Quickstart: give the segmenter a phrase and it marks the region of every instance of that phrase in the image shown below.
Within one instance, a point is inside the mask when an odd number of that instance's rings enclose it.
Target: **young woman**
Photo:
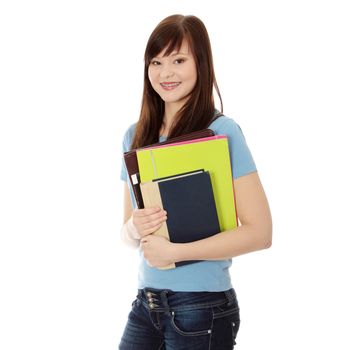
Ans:
[[[120,343],[120,349],[146,350],[167,349],[221,349],[233,349],[240,323],[239,310],[236,293],[231,283],[229,271],[232,257],[270,247],[272,238],[272,222],[268,204],[255,164],[240,127],[233,119],[223,115],[212,121],[217,112],[214,105],[213,89],[215,89],[222,103],[214,72],[210,42],[206,29],[201,20],[194,16],[173,15],[161,21],[150,36],[145,50],[144,87],[140,117],[137,123],[131,125],[125,133],[123,141],[123,152],[208,127],[218,134],[227,135],[229,143],[239,227],[195,242],[176,244],[153,234],[167,219],[167,213],[159,208],[137,209],[124,163],[122,167],[121,179],[125,181],[124,200],[124,225],[122,229],[122,238],[127,244],[140,249],[139,289]],[[201,261],[168,270],[158,269],[172,263],[187,260]]]

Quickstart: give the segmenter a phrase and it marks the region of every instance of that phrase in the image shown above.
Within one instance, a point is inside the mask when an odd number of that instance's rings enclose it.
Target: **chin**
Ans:
[[[161,96],[162,100],[167,103],[175,103],[181,101],[181,98],[172,97],[166,96]]]
[[[169,103],[176,103],[182,100],[180,99],[165,99],[167,98],[163,99],[164,102]]]

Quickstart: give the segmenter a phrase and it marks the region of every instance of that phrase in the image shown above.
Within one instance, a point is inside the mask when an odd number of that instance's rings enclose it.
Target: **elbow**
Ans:
[[[265,223],[257,226],[256,225],[255,231],[257,236],[256,237],[257,246],[258,250],[269,249],[272,245],[272,225],[269,223]]]
[[[261,227],[265,228],[263,230],[264,233],[263,236],[264,237],[263,242],[263,249],[266,249],[271,248],[272,244],[272,239],[273,225],[272,218],[270,210],[269,209],[266,215],[265,215],[263,221],[262,219],[262,223]]]
[[[266,249],[271,248],[272,244],[272,223],[266,226],[265,232],[263,236],[264,238],[262,242],[263,249]]]
[[[271,248],[272,244],[272,238],[269,240],[265,241],[263,248],[264,249],[266,249]]]
[[[123,243],[125,245],[131,248],[133,248],[135,249],[139,247],[139,240],[135,239],[134,239],[128,234],[128,230],[126,229],[126,225],[124,224],[121,230],[120,235],[121,240]]]

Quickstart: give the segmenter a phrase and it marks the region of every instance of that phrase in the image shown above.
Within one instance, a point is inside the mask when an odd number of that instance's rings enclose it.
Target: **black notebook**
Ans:
[[[167,221],[163,223],[162,227],[153,234],[164,236],[172,242],[177,243],[184,243],[191,242],[205,238],[220,232],[220,228],[210,176],[209,171],[200,170],[179,174],[164,178],[160,178],[140,185],[145,208],[149,207],[158,206],[167,211]],[[179,262],[165,268],[172,268],[199,261],[185,261]]]

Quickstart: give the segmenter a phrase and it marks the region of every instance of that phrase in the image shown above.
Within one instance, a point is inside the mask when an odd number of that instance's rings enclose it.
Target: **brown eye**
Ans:
[[[185,62],[185,60],[181,58],[182,59],[179,59],[175,60],[175,64],[180,64],[184,62]]]
[[[152,63],[150,64],[155,65],[160,65],[160,62],[155,60],[150,62]]]

